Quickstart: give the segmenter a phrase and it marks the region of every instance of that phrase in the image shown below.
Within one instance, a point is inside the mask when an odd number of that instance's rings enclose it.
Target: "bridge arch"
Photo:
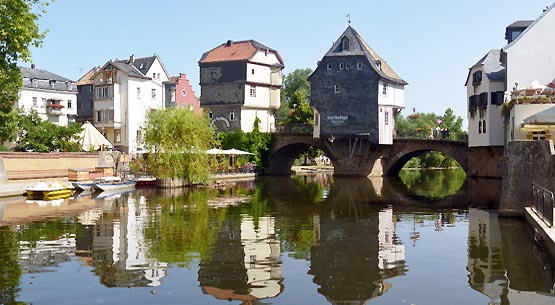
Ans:
[[[441,140],[396,139],[391,147],[390,155],[390,159],[386,168],[388,169],[383,171],[386,176],[396,176],[406,163],[411,159],[424,153],[435,151],[440,152],[453,158],[458,162],[465,172],[468,172],[468,147],[466,142],[460,142]]]
[[[280,135],[279,137],[275,137],[270,153],[269,160],[269,164],[267,172],[273,174],[291,174],[291,168],[295,160],[303,151],[312,146],[322,150],[327,157],[329,157],[333,165],[334,159],[328,147],[324,144],[322,140],[313,138],[312,136],[300,135]]]

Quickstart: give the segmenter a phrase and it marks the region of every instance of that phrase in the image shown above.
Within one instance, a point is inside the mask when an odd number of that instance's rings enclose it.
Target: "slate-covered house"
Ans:
[[[367,137],[370,141],[380,144],[392,144],[394,131],[394,115],[404,108],[404,86],[408,84],[396,74],[393,70],[362,38],[353,27],[349,26],[319,62],[317,68],[309,78],[311,86],[311,98],[310,103],[314,110],[314,136],[332,139],[338,137]]]
[[[21,91],[19,100],[16,102],[15,107],[22,108],[26,113],[35,110],[41,118],[61,126],[65,126],[76,121],[77,113],[77,88],[75,82],[66,78],[45,70],[37,69],[33,63],[30,68],[20,67],[23,79],[23,87]]]
[[[252,131],[256,117],[260,120],[259,128],[261,132],[271,132],[275,130],[275,113],[280,105],[280,91],[282,84],[282,71],[284,64],[278,52],[254,40],[239,41],[235,42],[230,40],[203,54],[199,61],[200,71],[201,99],[201,106],[213,121],[218,131],[229,132],[239,130],[246,132]]]

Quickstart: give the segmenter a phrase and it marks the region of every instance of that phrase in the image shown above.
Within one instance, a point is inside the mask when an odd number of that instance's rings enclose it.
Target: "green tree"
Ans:
[[[17,119],[13,111],[14,102],[18,100],[18,96],[19,92],[22,87],[22,78],[21,73],[17,65],[18,60],[27,62],[31,60],[30,46],[39,47],[46,32],[41,32],[37,23],[38,19],[45,10],[49,3],[48,1],[36,0],[3,0],[0,4],[0,120],[0,143],[9,140],[13,140],[17,129]]]
[[[277,117],[278,124],[283,125],[309,123],[311,126],[313,123],[313,111],[309,104],[310,94],[310,85],[307,79],[312,72],[310,68],[305,69],[296,69],[285,77],[281,91],[281,105],[278,110]]]
[[[143,125],[145,148],[151,152],[148,156],[146,162],[152,173],[161,178],[185,178],[190,184],[203,183],[207,180],[210,173],[210,167],[206,165],[211,163],[212,159],[204,152],[211,148],[217,146],[217,136],[207,116],[198,116],[191,111],[174,108],[169,108],[162,110],[152,110],[147,113],[147,118]]]
[[[17,151],[51,152],[54,151],[78,151],[79,147],[77,142],[78,138],[78,134],[81,130],[81,125],[77,124],[71,124],[67,126],[60,126],[48,121],[42,120],[36,111],[32,111],[26,114],[21,114],[20,111],[15,111],[17,119],[18,133],[18,138],[15,149]]]

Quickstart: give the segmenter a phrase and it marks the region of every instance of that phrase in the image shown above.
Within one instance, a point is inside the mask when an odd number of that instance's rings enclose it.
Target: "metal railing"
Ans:
[[[549,227],[553,227],[553,218],[554,200],[554,196],[553,192],[534,183],[533,182],[532,189],[532,207],[535,212],[547,223]]]

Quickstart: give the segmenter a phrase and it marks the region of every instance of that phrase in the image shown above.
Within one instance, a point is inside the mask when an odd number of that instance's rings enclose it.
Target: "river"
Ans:
[[[533,243],[532,234],[523,220],[498,218],[495,209],[499,197],[500,180],[466,180],[463,172],[451,170],[431,171],[402,171],[400,179],[335,179],[327,174],[286,177],[267,177],[226,187],[188,190],[170,190],[142,189],[122,194],[107,194],[94,198],[84,195],[56,202],[28,202],[23,198],[0,199],[0,304],[350,304],[555,304],[555,275],[553,259]]]

